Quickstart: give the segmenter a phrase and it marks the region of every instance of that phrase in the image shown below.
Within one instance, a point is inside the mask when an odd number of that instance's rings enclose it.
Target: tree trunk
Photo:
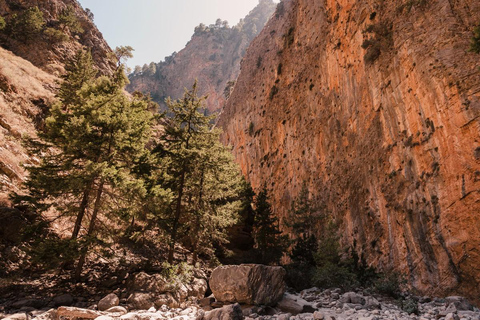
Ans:
[[[100,210],[102,192],[103,194],[104,181],[102,180],[98,188],[93,212],[87,233],[87,237],[88,239],[92,235],[95,229],[95,225],[99,210]],[[86,247],[82,249],[82,252],[77,265],[75,272],[75,280],[78,281],[80,280],[81,273],[85,262],[89,244],[87,239],[87,243]]]
[[[77,239],[79,233],[81,228],[81,224],[87,208],[90,194],[92,188],[93,182],[92,182],[90,183],[89,183],[83,194],[83,195],[79,210],[72,234],[71,239]]]
[[[185,176],[186,170],[184,165],[180,179],[180,182],[178,195],[176,203],[175,216],[172,228],[172,230],[169,248],[168,259],[168,263],[171,264],[173,263],[173,257],[174,253],[177,234],[178,225],[181,215],[181,207],[184,188],[185,180]]]
[[[198,251],[199,241],[200,225],[201,221],[200,220],[200,215],[202,214],[203,202],[203,194],[204,174],[204,170],[202,170],[200,184],[199,189],[200,187],[199,194],[197,208],[197,212],[195,224],[193,234],[192,249],[193,255],[192,260],[192,264],[194,267],[198,259]]]

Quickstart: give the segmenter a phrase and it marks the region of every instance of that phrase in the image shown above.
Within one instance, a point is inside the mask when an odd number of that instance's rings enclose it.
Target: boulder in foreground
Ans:
[[[222,266],[218,267],[213,271],[209,281],[210,287],[216,299],[222,302],[226,302],[256,305],[273,305],[281,299],[286,289],[284,278],[286,273],[282,267],[275,267],[253,264],[245,264],[243,265],[238,265]]]

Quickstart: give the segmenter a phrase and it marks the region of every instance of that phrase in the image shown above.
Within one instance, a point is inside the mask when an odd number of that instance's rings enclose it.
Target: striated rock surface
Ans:
[[[240,63],[250,42],[261,30],[274,11],[276,6],[272,0],[260,0],[258,5],[236,26],[230,27],[221,23],[209,26],[201,25],[195,29],[195,33],[184,49],[167,57],[161,63],[151,63],[149,68],[130,74],[131,83],[127,88],[130,92],[139,91],[150,94],[154,101],[163,106],[167,96],[176,99],[183,97],[184,88],[191,88],[196,78],[199,82],[199,95],[208,95],[207,106],[210,112],[220,111],[225,102],[225,94],[228,96],[233,85],[230,81],[235,81],[240,71]]]
[[[480,250],[480,194],[480,138],[479,134],[480,86],[479,56],[468,51],[473,28],[480,20],[480,2],[471,0],[375,1],[285,0],[260,34],[251,44],[242,64],[240,77],[220,119],[220,125],[225,129],[224,142],[232,145],[237,161],[256,190],[267,182],[276,214],[282,218],[305,181],[317,204],[338,222],[343,245],[354,248],[370,265],[385,269],[393,268],[407,275],[410,284],[422,292],[444,295],[456,292],[477,300],[480,292]]]
[[[247,264],[239,265],[222,266],[215,268],[209,280],[209,285],[217,301],[224,302],[236,302],[245,304],[260,305],[272,305],[281,299],[286,289],[284,279],[286,271],[281,267],[274,267],[261,265]]]

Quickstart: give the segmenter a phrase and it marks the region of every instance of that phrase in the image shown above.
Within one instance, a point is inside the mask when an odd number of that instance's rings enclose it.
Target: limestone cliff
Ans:
[[[240,63],[250,42],[263,27],[275,9],[275,5],[272,0],[260,0],[258,5],[236,26],[230,27],[219,19],[215,25],[206,26],[202,24],[197,27],[194,34],[184,49],[159,63],[151,63],[149,67],[144,67],[143,71],[138,69],[129,76],[131,83],[127,88],[130,92],[139,91],[150,94],[153,99],[162,106],[167,96],[177,100],[184,94],[184,88],[190,88],[197,78],[199,82],[199,94],[208,96],[207,105],[210,112],[219,111],[225,103],[225,96],[230,95],[230,90],[240,71]]]
[[[14,13],[18,15],[33,6],[38,6],[46,22],[45,27],[54,25],[59,13],[69,5],[74,9],[75,13],[81,24],[83,32],[75,35],[65,30],[65,41],[54,43],[50,41],[44,32],[39,33],[35,38],[28,41],[20,41],[10,36],[8,30],[0,31],[0,186],[0,206],[7,202],[9,192],[17,191],[25,176],[25,171],[21,164],[36,163],[35,155],[29,155],[22,145],[22,136],[26,135],[35,136],[37,130],[41,129],[44,118],[48,111],[48,106],[54,101],[59,79],[58,76],[63,73],[63,63],[71,57],[83,46],[90,48],[98,68],[100,72],[107,73],[114,69],[115,64],[108,57],[111,50],[93,23],[77,2],[73,0],[66,1],[52,0],[41,1],[27,0],[19,1],[7,0],[0,2],[0,16],[4,17],[8,26]]]
[[[406,274],[411,284],[421,292],[433,294],[463,294],[477,300],[480,292],[480,193],[480,138],[479,134],[480,88],[479,56],[468,51],[473,27],[480,22],[480,2],[475,0],[424,0],[420,1],[374,0],[284,0],[259,36],[251,44],[244,59],[236,86],[221,116],[225,142],[231,144],[237,161],[256,190],[265,182],[271,193],[275,211],[282,218],[305,181],[319,205],[339,222],[343,245],[363,254],[369,264],[384,269],[393,268]]]

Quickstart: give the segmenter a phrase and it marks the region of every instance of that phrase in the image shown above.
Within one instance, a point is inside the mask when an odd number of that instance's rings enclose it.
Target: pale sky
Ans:
[[[170,55],[175,51],[180,51],[190,39],[196,26],[202,23],[207,25],[214,24],[217,18],[228,21],[231,26],[237,24],[240,18],[244,17],[258,4],[258,0],[79,0],[82,6],[91,10],[95,16],[94,22],[112,48],[122,45],[130,45],[135,49],[133,58],[129,60],[127,64],[132,67],[146,63],[163,61],[165,57]]]

